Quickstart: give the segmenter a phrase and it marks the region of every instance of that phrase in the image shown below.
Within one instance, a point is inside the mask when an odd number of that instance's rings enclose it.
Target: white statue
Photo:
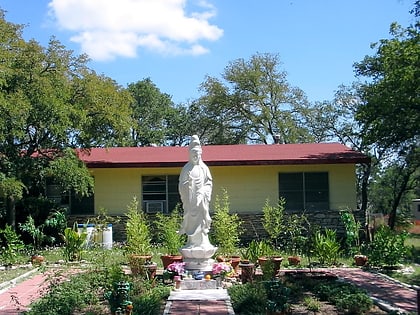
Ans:
[[[185,248],[190,248],[201,247],[205,248],[211,246],[208,236],[211,223],[211,219],[209,213],[209,204],[211,199],[212,187],[212,177],[208,167],[201,159],[202,150],[198,136],[193,135],[189,147],[189,161],[182,169],[179,180],[179,191],[183,205],[184,212],[183,221],[179,233],[188,235],[188,240]]]

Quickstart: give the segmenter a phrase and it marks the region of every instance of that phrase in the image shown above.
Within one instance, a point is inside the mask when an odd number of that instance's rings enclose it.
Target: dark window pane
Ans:
[[[303,178],[302,173],[282,173],[280,174],[279,175],[279,187],[280,191],[296,190],[301,191],[303,190]]]

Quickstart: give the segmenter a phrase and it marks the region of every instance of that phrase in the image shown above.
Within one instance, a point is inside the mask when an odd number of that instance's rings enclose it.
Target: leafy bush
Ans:
[[[253,315],[266,314],[266,305],[267,295],[261,283],[248,283],[240,285],[235,285],[229,288],[228,291],[232,304],[235,314],[248,315]]]
[[[83,247],[86,241],[87,237],[87,233],[83,232],[79,234],[76,227],[76,224],[74,224],[73,228],[68,227],[64,230],[64,234],[62,236],[64,243],[63,251],[64,255],[66,261],[80,261],[82,257]]]
[[[277,249],[277,244],[279,236],[280,236],[284,229],[284,224],[283,220],[286,200],[282,197],[280,197],[276,206],[271,206],[269,200],[267,199],[262,209],[263,213],[263,226],[265,230],[274,244]]]
[[[408,236],[407,232],[399,232],[393,231],[387,226],[384,225],[379,227],[377,231],[375,232],[373,241],[369,244],[368,248],[369,256],[369,261],[371,265],[376,266],[395,266],[403,261],[403,260],[410,250],[406,247],[404,243]]]
[[[164,214],[160,212],[156,214],[156,218],[155,225],[156,223],[157,240],[162,243],[162,244],[166,250],[166,254],[173,255],[179,254],[179,250],[184,244],[186,240],[185,235],[178,234],[182,221],[182,217],[180,213],[180,208],[178,204],[177,207],[173,210],[171,214]]]
[[[347,210],[341,212],[341,219],[345,227],[346,234],[345,241],[347,252],[351,255],[360,254],[360,239],[359,234],[361,227],[361,223],[355,219],[354,215],[351,211]]]
[[[31,306],[31,309],[25,314],[30,315],[44,314],[42,315],[73,315],[74,310],[83,308],[88,305],[97,304],[99,300],[97,291],[104,282],[103,273],[91,272],[70,276],[70,281],[61,282],[60,275],[56,275],[52,280],[48,289],[48,293],[40,299],[36,300]]]
[[[242,222],[237,213],[231,215],[229,205],[229,197],[227,191],[223,188],[222,197],[216,196],[214,205],[215,211],[213,217],[211,233],[212,238],[217,246],[219,246],[218,253],[222,255],[233,255],[237,249],[239,244],[241,234],[243,232],[241,228]]]
[[[341,252],[340,244],[337,240],[336,236],[336,232],[330,229],[326,228],[323,233],[320,231],[316,231],[314,235],[314,241],[313,248],[314,254],[318,259],[321,264],[332,265],[337,264],[338,259]]]
[[[15,231],[10,225],[6,225],[5,229],[0,229],[0,246],[1,250],[0,255],[0,263],[7,265],[8,264],[12,264],[16,263],[19,259],[19,253],[23,251],[25,247],[24,244],[17,233]]]
[[[168,287],[161,286],[157,286],[152,288],[144,294],[135,296],[132,298],[133,306],[134,306],[132,315],[157,315],[161,314],[161,308],[162,304],[169,295],[171,289]]]
[[[138,209],[139,201],[134,197],[132,201],[128,206],[127,219],[126,227],[127,241],[127,246],[126,248],[128,253],[143,255],[149,255],[151,250],[151,235],[149,226],[147,220],[143,211]]]
[[[327,301],[333,304],[338,308],[342,310],[346,310],[348,314],[362,314],[367,311],[373,306],[373,302],[364,290],[360,289],[353,285],[348,283],[333,281],[335,282],[322,282],[315,286],[314,290],[320,299]]]

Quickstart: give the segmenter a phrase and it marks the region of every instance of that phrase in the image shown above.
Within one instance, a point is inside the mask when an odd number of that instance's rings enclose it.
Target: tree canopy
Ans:
[[[22,36],[23,27],[6,21],[4,12],[0,11],[0,60],[2,60],[0,75],[0,189],[6,200],[8,223],[14,225],[14,208],[17,201],[29,194],[36,195],[41,193],[46,177],[56,177],[64,190],[74,190],[86,194],[93,188],[93,182],[86,167],[81,163],[77,163],[77,155],[63,151],[67,148],[88,148],[94,146],[105,146],[123,144],[128,135],[131,124],[131,112],[130,105],[132,101],[131,95],[109,78],[97,75],[87,67],[88,58],[84,55],[77,56],[67,49],[56,38],[51,38],[47,47],[43,47],[34,40],[25,41]],[[78,170],[79,181],[66,174],[65,169]],[[44,172],[49,166],[54,167],[55,172]],[[63,174],[59,180],[57,174]]]

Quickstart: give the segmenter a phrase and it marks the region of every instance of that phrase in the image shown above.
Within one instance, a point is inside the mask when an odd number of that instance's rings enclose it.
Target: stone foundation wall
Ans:
[[[263,216],[261,212],[257,214],[239,214],[240,219],[244,222],[242,226],[244,231],[241,237],[241,244],[247,244],[255,239],[260,240],[268,238],[268,235],[264,229],[262,222]],[[344,226],[341,220],[339,211],[335,210],[327,210],[329,211],[315,212],[306,214],[311,224],[326,228],[332,229],[337,231],[337,235],[341,237],[345,235],[345,231]],[[119,219],[119,223],[113,223],[113,242],[126,242],[125,224],[127,219],[126,215],[119,217],[114,217]],[[95,216],[91,215],[72,215],[68,217],[68,225],[72,226],[74,222],[81,224],[92,222]],[[365,217],[361,211],[354,212],[358,220],[362,223],[362,228],[365,224]],[[148,216],[147,217],[152,224],[154,216]]]

